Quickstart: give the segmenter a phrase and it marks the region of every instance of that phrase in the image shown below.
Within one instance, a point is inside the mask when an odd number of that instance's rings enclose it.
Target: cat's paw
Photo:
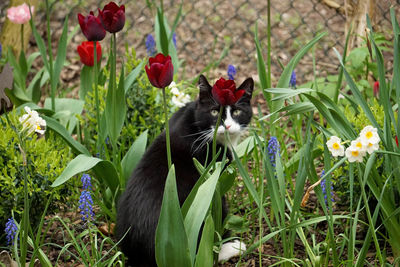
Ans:
[[[218,260],[219,262],[228,260],[233,257],[237,256],[243,253],[246,249],[246,245],[242,242],[238,240],[233,240],[235,241],[224,243],[221,247],[221,248],[220,252],[218,256]]]

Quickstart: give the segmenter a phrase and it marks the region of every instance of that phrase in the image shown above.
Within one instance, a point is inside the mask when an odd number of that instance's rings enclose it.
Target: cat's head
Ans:
[[[225,106],[223,110],[221,123],[217,131],[217,141],[223,144],[226,141],[224,137],[226,131],[229,134],[232,144],[236,144],[240,136],[247,128],[247,126],[250,122],[252,115],[252,110],[250,102],[252,95],[254,83],[252,78],[247,78],[238,88],[238,90],[243,89],[245,92],[241,98],[233,105]],[[212,87],[204,76],[200,74],[199,83],[199,87],[200,91],[195,114],[197,123],[201,130],[213,133],[218,117],[220,109],[220,104],[213,98],[212,91]],[[208,138],[212,139],[212,134],[208,134]]]

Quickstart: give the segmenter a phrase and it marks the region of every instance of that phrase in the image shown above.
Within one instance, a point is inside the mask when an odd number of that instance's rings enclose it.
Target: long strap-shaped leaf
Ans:
[[[174,165],[172,165],[170,169],[166,180],[162,204],[160,215],[156,232],[156,242],[155,249],[157,266],[162,267],[189,267],[193,265],[190,259],[188,242],[183,219],[179,204],[179,201],[177,192],[175,170]]]

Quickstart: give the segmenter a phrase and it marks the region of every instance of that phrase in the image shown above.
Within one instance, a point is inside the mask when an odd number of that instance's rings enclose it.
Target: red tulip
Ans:
[[[91,11],[89,15],[87,16],[86,17],[79,13],[78,16],[78,20],[83,33],[88,40],[89,41],[99,41],[103,40],[106,34],[106,32],[101,23],[99,18],[95,16],[93,12]]]
[[[215,100],[223,106],[232,105],[236,103],[243,95],[246,91],[242,89],[241,90],[237,90],[235,83],[233,80],[226,80],[223,78],[219,78],[221,79],[217,80],[212,89],[212,94]]]
[[[375,97],[377,97],[379,93],[379,81],[376,81],[373,86],[373,93]]]
[[[93,66],[94,64],[94,46],[92,41],[83,41],[82,44],[77,47],[77,51],[80,57],[80,59],[83,64],[87,66]],[[96,47],[97,63],[100,61],[102,52],[100,43],[96,41]]]
[[[155,87],[160,88],[164,88],[172,82],[173,78],[173,67],[170,55],[164,56],[161,52],[154,57],[149,57],[149,65],[146,65],[145,68],[148,78],[151,84]]]
[[[108,32],[113,33],[120,31],[124,26],[125,22],[125,6],[121,4],[120,8],[116,3],[112,2],[108,3],[103,9],[103,10],[98,9],[99,13],[99,18],[103,26]]]
[[[399,137],[395,136],[395,140],[398,147],[399,147],[399,143],[398,138]]]

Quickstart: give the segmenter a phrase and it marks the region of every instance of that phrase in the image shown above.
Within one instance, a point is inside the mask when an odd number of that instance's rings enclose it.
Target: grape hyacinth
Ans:
[[[177,44],[176,33],[173,33],[172,39],[176,50],[177,47]]]
[[[296,88],[296,74],[294,70],[293,69],[291,76],[289,84],[289,87],[294,88]]]
[[[92,186],[91,181],[91,177],[87,174],[83,174],[81,178],[83,191],[81,193],[79,200],[79,206],[80,212],[82,216],[82,221],[84,222],[88,222],[94,218],[93,205],[93,201],[91,195]]]
[[[157,53],[156,48],[156,44],[154,38],[151,34],[148,34],[146,40],[145,44],[147,51],[148,56],[152,57],[153,56]]]
[[[234,66],[230,64],[229,66],[228,64],[228,68],[227,72],[229,80],[234,80],[234,76],[235,76],[237,72],[236,73],[236,68]]]
[[[5,229],[7,244],[9,245],[13,245],[14,243],[14,239],[18,230],[18,229],[13,218],[11,218],[13,217],[9,218],[7,222],[6,221]]]
[[[277,153],[279,155],[280,150],[280,146],[278,141],[276,137],[275,136],[271,136],[270,140],[269,138],[267,149],[268,147],[268,152],[271,164],[274,167],[276,167],[276,157]]]
[[[321,181],[320,185],[324,196],[325,202],[325,203],[328,207],[327,198],[327,193],[326,182],[326,178],[325,178]],[[331,201],[334,202],[334,200],[333,196],[334,196],[333,190],[333,186],[331,183],[330,187]],[[322,177],[325,175],[325,171],[323,170],[321,174],[321,178]]]

